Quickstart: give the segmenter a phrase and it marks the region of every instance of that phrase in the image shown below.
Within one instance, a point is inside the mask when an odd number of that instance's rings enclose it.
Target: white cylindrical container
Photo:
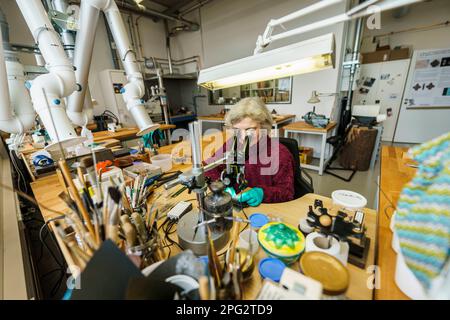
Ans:
[[[167,172],[171,170],[172,168],[172,156],[169,154],[161,154],[151,157],[151,161],[152,163],[153,164],[160,167],[163,172]]]

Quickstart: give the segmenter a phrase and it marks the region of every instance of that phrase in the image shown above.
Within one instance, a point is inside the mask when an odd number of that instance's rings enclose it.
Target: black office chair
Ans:
[[[295,199],[299,198],[308,193],[314,193],[313,182],[312,177],[305,171],[301,169],[300,165],[299,152],[298,144],[296,140],[291,138],[286,138],[280,137],[278,141],[286,147],[287,147],[293,156],[294,164],[294,190],[295,192],[294,197]],[[302,173],[309,179],[309,182],[303,178]]]

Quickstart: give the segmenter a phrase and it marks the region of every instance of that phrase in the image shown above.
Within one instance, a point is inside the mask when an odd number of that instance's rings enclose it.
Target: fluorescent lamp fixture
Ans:
[[[209,68],[200,71],[198,80],[198,84],[210,90],[216,90],[255,82],[275,79],[317,71],[330,68],[334,68],[334,54],[335,48],[334,35],[331,33],[326,35],[304,41],[291,45],[269,51]]]

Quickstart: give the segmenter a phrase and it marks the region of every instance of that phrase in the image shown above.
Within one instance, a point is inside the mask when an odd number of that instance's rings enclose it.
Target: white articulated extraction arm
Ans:
[[[34,125],[35,113],[32,106],[30,97],[25,85],[24,68],[12,55],[6,62],[3,43],[2,32],[0,32],[0,130],[14,134],[22,134]]]
[[[73,123],[79,126],[83,127],[89,123],[93,123],[93,107],[91,94],[88,85],[86,85],[86,90],[83,108],[83,114],[76,114],[72,116],[69,116]],[[66,48],[66,52],[71,62],[74,63],[75,36],[73,32],[67,30],[63,30],[61,34],[61,39]],[[67,0],[52,0],[53,9],[62,13],[67,13],[69,5]],[[75,123],[72,119],[78,120]],[[78,78],[77,72],[76,76],[77,80]],[[78,92],[77,90],[74,94]],[[67,98],[70,99],[70,96]],[[68,110],[65,111],[69,112]]]
[[[139,128],[138,135],[143,135],[156,129],[160,126],[152,122],[144,106],[145,101],[141,98],[145,95],[145,89],[142,75],[139,69],[135,54],[130,43],[120,12],[114,0],[81,0],[80,18],[75,47],[74,64],[76,68],[76,75],[78,83],[82,89],[69,97],[67,114],[74,123],[78,124],[84,121],[82,113],[92,55],[95,36],[95,32],[99,17],[100,11],[104,12],[112,33],[115,42],[117,46],[117,50],[124,66],[128,82],[124,87],[122,93],[125,102],[129,111],[132,115]]]
[[[59,142],[63,148],[81,143],[85,138],[78,137],[66,114],[64,98],[77,89],[74,70],[72,64],[67,57],[58,35],[54,29],[40,0],[16,0],[21,12],[46,63],[46,67],[50,73],[41,75],[34,80],[31,87],[30,92],[34,108],[38,114],[46,129],[50,137],[52,143],[46,149],[55,150],[59,148]]]

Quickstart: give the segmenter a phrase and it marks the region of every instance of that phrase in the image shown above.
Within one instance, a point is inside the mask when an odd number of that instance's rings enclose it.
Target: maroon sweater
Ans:
[[[250,160],[245,160],[245,178],[247,179],[249,187],[259,187],[263,189],[264,193],[263,203],[269,203],[286,202],[294,199],[294,163],[291,152],[275,138],[266,138],[261,139],[267,139],[267,143],[260,143],[250,148]],[[225,165],[221,165],[205,173],[207,176],[214,180],[220,179],[221,172],[225,169]],[[210,158],[204,162],[208,164],[223,157],[225,150],[231,145],[226,143]],[[258,155],[255,160],[252,154]],[[272,157],[272,148],[274,152]],[[278,147],[274,144],[278,144]]]

